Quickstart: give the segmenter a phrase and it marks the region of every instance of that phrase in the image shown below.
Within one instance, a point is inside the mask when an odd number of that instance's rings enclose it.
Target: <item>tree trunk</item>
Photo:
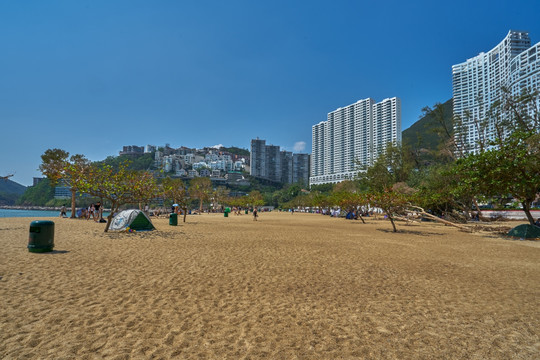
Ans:
[[[482,211],[479,206],[476,198],[474,198],[473,201],[476,208],[478,212],[479,217],[483,217]]]
[[[396,227],[392,216],[387,213],[389,219],[391,223],[393,228],[393,232],[397,232],[397,228]]]
[[[111,211],[107,218],[107,221],[106,226],[104,232],[108,232],[108,231],[114,215],[114,213],[116,213],[118,209],[118,206],[114,203],[112,203],[111,206]]]
[[[76,218],[76,189],[72,188],[70,189],[71,193],[71,217],[69,217],[73,219]]]
[[[203,200],[201,197],[200,201],[199,212],[202,213],[203,207]]]
[[[186,222],[187,212],[187,207],[184,207],[183,209],[184,213],[183,220],[184,224]]]
[[[526,201],[523,201],[522,203],[523,209],[530,224],[530,225],[534,225],[534,219],[530,211],[530,203]]]

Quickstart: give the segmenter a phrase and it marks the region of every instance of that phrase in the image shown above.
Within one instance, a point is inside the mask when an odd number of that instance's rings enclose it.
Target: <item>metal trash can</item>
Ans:
[[[171,213],[169,217],[169,225],[173,226],[177,226],[178,224],[178,217],[176,213]]]
[[[39,220],[31,222],[30,226],[29,235],[28,250],[31,252],[41,253],[42,252],[48,252],[53,251],[54,245],[54,222],[52,221]]]

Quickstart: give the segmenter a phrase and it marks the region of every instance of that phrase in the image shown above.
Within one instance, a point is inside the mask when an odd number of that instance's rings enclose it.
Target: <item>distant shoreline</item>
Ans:
[[[36,206],[22,206],[6,205],[2,205],[1,204],[0,209],[17,210],[34,210],[55,211],[60,211],[61,207],[56,207]]]
[[[4,205],[0,205],[0,209],[11,210],[32,210],[53,211],[60,211],[61,207],[61,206],[57,207],[37,206],[24,206]],[[66,210],[71,211],[71,206],[66,206]],[[111,210],[110,209],[106,208],[105,208],[102,210],[106,212]],[[79,206],[75,209],[85,208],[87,207],[81,207]]]

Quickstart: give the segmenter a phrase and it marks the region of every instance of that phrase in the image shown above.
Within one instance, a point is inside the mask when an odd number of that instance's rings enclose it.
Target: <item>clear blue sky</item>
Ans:
[[[298,142],[306,142],[305,152],[311,152],[311,126],[326,119],[327,112],[370,96],[377,101],[394,96],[402,98],[402,126],[404,130],[420,118],[422,107],[451,99],[451,66],[492,48],[512,29],[529,31],[534,44],[540,41],[540,1],[461,0],[449,1],[266,1],[113,1],[22,1],[0,0],[0,117],[2,132],[0,147],[0,175],[15,172],[14,180],[25,185],[31,184],[33,176],[39,176],[40,155],[48,148],[62,148],[73,154],[80,153],[95,161],[117,154],[123,145],[162,145],[200,147],[219,144],[249,148],[250,139],[259,137],[291,151]]]

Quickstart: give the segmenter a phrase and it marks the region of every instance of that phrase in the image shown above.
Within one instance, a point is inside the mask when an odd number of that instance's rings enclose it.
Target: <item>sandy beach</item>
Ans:
[[[27,252],[30,218],[0,218],[0,358],[5,359],[267,359],[540,359],[540,242],[511,240],[487,233],[466,233],[435,223],[405,225],[398,222],[399,234],[392,233],[390,224],[383,220],[367,219],[368,224],[312,214],[262,213],[257,223],[248,215],[224,217],[220,214],[188,215],[188,222],[175,227],[168,225],[168,219],[153,219],[157,231],[130,233],[103,233],[104,224],[70,219],[49,218],[55,222],[55,252],[41,254]]]

